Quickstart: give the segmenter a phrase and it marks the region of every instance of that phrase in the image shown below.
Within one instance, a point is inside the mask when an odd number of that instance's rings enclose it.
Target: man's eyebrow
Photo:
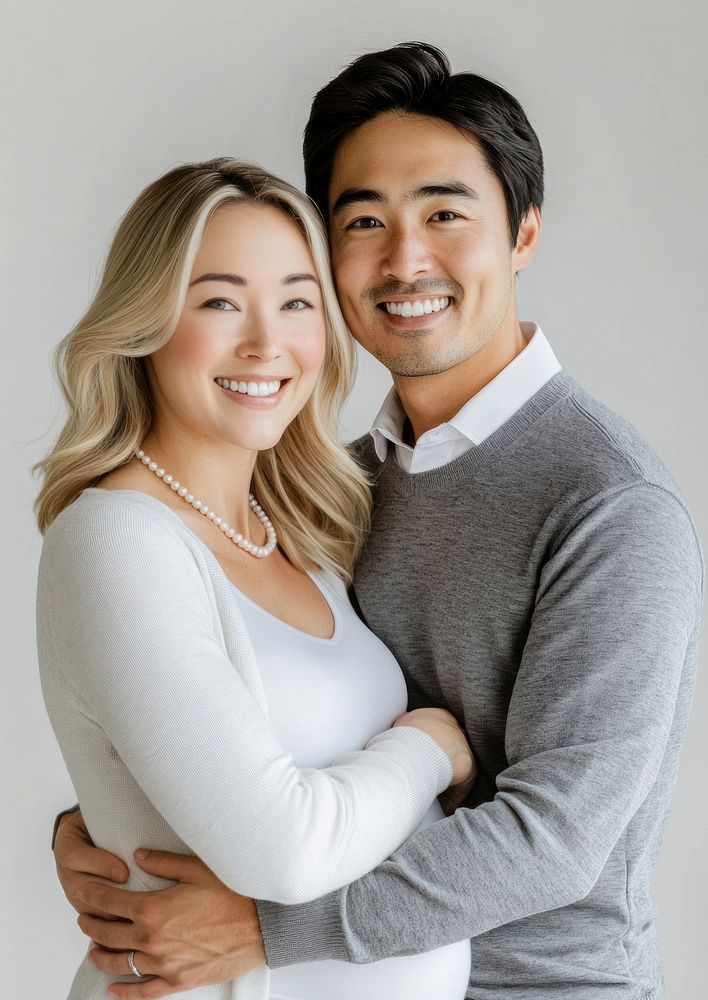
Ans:
[[[248,284],[247,280],[240,275],[228,273],[207,273],[195,279],[190,283],[190,287],[198,283],[210,281],[216,281],[227,282],[239,287],[246,287]],[[318,279],[314,275],[304,272],[290,274],[283,278],[281,284],[288,285],[303,281],[311,281],[319,285]]]
[[[479,200],[479,195],[475,189],[460,181],[447,180],[445,181],[435,182],[421,186],[412,192],[409,197],[414,200],[438,196],[460,196],[475,200]]]
[[[341,193],[332,206],[332,215],[335,215],[349,205],[357,202],[380,203],[386,203],[388,200],[382,192],[366,188],[353,187],[347,189]]]
[[[409,193],[406,197],[411,200],[420,200],[428,197],[451,196],[463,197],[473,200],[480,200],[478,192],[463,182],[454,180],[441,180],[422,185]],[[345,190],[335,201],[332,208],[332,215],[335,215],[351,204],[360,202],[384,204],[389,201],[384,193],[374,189],[353,187]]]

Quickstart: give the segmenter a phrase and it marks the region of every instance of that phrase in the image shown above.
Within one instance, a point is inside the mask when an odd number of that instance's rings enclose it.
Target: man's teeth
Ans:
[[[385,302],[386,311],[390,314],[405,317],[414,317],[429,314],[440,311],[448,306],[450,301],[448,297],[430,299],[400,302]]]
[[[252,396],[262,397],[273,395],[278,392],[282,384],[280,380],[275,380],[267,382],[238,381],[221,378],[217,378],[216,381],[220,386],[231,391]]]

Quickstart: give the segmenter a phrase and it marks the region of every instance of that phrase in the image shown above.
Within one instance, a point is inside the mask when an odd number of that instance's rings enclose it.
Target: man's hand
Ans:
[[[129,975],[127,952],[135,951],[135,964],[141,974],[157,977],[144,982],[117,983],[110,987],[109,995],[126,1000],[155,1000],[176,992],[230,980],[240,976],[266,961],[255,902],[228,889],[198,858],[153,851],[135,854],[137,863],[148,873],[180,883],[162,890],[150,892],[134,892],[91,881],[82,885],[78,902],[82,910],[78,920],[79,927],[99,946],[89,952],[90,961],[108,974]]]
[[[64,815],[59,824],[54,847],[55,860],[58,877],[67,898],[73,907],[80,913],[85,909],[79,898],[79,892],[92,878],[98,877],[121,883],[125,882],[129,876],[129,869],[122,860],[106,851],[96,848],[92,842],[79,810]]]

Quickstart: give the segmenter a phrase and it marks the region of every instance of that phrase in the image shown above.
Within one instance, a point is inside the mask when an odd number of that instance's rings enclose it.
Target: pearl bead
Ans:
[[[250,492],[248,498],[250,506],[262,524],[266,534],[267,542],[265,546],[257,545],[230,527],[227,522],[213,511],[209,510],[207,504],[197,499],[191,492],[149,456],[145,454],[142,448],[133,453],[144,465],[182,498],[214,523],[223,533],[242,549],[257,558],[264,558],[272,553],[277,544],[277,536],[272,523],[254,496]]]

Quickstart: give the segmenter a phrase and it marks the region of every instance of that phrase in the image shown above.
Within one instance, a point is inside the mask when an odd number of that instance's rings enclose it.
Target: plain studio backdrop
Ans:
[[[319,88],[356,55],[406,40],[429,40],[446,50],[456,70],[472,70],[497,80],[520,99],[541,139],[547,163],[547,195],[541,251],[520,280],[521,318],[539,321],[565,367],[595,395],[634,423],[663,458],[683,489],[704,538],[708,537],[706,433],[706,334],[702,299],[706,231],[706,36],[708,8],[700,1],[573,3],[556,0],[473,2],[469,0],[357,0],[357,4],[163,0],[21,4],[2,0],[1,68],[2,158],[2,467],[5,471],[2,559],[2,851],[2,996],[12,1000],[53,1000],[64,996],[86,944],[56,882],[49,841],[54,813],[75,798],[45,713],[37,676],[34,630],[35,577],[41,542],[31,512],[36,489],[28,468],[48,450],[64,412],[48,366],[51,349],[85,309],[117,220],[143,186],[177,163],[226,154],[254,160],[301,186],[301,138],[311,99]],[[705,653],[674,806],[655,883],[669,995],[673,1000],[706,996],[707,952],[705,751],[708,708]],[[349,438],[366,430],[389,383],[388,373],[371,360],[362,357],[356,390],[344,414],[343,429]]]

